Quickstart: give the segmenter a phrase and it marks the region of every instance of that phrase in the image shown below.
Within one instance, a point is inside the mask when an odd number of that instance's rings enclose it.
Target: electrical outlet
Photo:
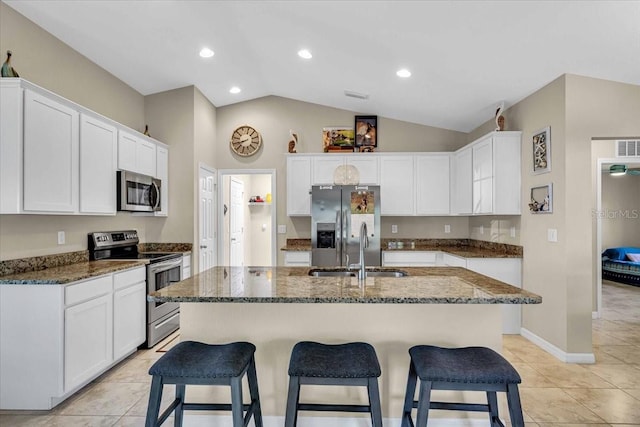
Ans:
[[[450,233],[451,231],[451,226],[448,224],[447,223],[444,227],[444,232],[446,233]]]
[[[479,232],[482,236],[484,233],[484,226],[482,225],[481,224],[479,228]]]
[[[548,229],[548,241],[551,242],[558,242],[558,236],[557,229]]]
[[[287,229],[286,225],[284,225],[280,224],[279,226],[278,224],[278,234],[286,234],[287,230]]]
[[[391,232],[393,233],[397,233],[398,231],[398,226],[396,224],[392,224],[394,225],[391,225]]]
[[[514,226],[510,227],[510,236],[511,238],[515,238],[516,236],[516,228],[517,227]]]
[[[58,245],[62,245],[65,244],[66,237],[65,236],[65,232],[63,231],[59,231],[57,237],[57,241]]]

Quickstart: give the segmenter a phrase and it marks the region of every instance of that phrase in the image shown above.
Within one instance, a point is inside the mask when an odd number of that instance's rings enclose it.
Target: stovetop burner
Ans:
[[[139,252],[137,247],[139,240],[136,230],[126,230],[128,231],[100,232],[89,233],[88,238],[88,245],[90,260],[118,260],[147,259],[152,263],[156,263],[181,257],[181,253],[163,252]]]

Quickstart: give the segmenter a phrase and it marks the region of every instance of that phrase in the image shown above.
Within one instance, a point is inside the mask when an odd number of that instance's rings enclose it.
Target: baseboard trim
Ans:
[[[565,363],[587,364],[591,364],[595,363],[595,355],[592,353],[568,353],[564,351],[525,328],[521,328],[521,335]]]
[[[351,427],[371,427],[371,422],[369,417],[303,417],[298,417],[298,427],[326,427],[330,426]],[[232,427],[231,417],[226,415],[204,415],[185,413],[184,422],[184,427],[209,427],[213,425],[220,427]],[[438,418],[434,420],[437,426],[448,427],[486,427],[487,423],[486,418],[478,419],[470,419]],[[282,427],[284,424],[284,417],[280,416],[264,416],[263,421],[263,427]],[[401,425],[400,418],[384,418],[383,425],[388,427]],[[248,424],[253,427],[253,421]]]

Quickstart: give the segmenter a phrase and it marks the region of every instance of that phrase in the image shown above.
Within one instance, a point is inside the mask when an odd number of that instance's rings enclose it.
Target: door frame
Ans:
[[[199,273],[201,271],[200,260],[200,250],[199,246],[201,241],[201,231],[200,226],[201,222],[200,189],[200,185],[201,171],[205,171],[212,174],[215,180],[214,185],[214,202],[215,204],[213,208],[214,220],[214,249],[217,253],[218,249],[218,240],[217,217],[219,203],[218,192],[218,174],[216,169],[204,163],[200,162],[198,163],[197,198],[198,196],[197,208],[197,243],[194,248],[192,259],[192,275]],[[218,254],[214,252],[214,265],[217,265],[218,258]]]
[[[277,208],[277,194],[276,189],[277,185],[275,169],[218,169],[218,183],[224,183],[224,176],[237,175],[271,175],[271,193],[272,197],[271,210],[271,266],[277,266],[277,253],[276,249],[277,243]],[[226,189],[221,186],[217,192],[217,227],[216,236],[224,236],[224,215],[222,210],[224,206],[224,194]],[[220,238],[217,241],[217,265],[221,266],[224,262],[224,239]]]

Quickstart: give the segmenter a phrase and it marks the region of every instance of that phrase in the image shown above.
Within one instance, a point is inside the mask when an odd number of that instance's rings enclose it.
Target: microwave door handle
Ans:
[[[160,202],[160,196],[159,189],[156,183],[152,181],[151,185],[151,189],[152,189],[150,196],[150,205],[155,211],[158,207]]]

